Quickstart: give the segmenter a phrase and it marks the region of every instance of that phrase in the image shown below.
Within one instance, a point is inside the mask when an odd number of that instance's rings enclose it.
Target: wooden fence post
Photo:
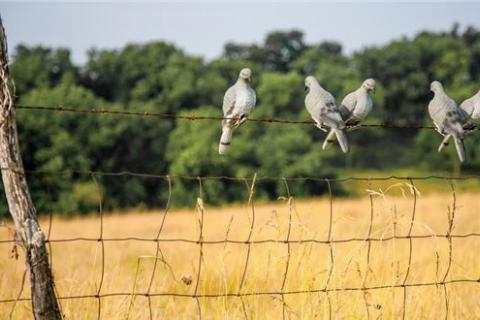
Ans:
[[[45,237],[39,226],[34,205],[31,198],[25,175],[19,147],[16,124],[14,117],[14,89],[9,75],[7,45],[5,32],[0,16],[0,163],[3,182],[9,209],[15,225],[15,239],[24,250],[26,259],[26,267],[29,272],[32,301],[32,310],[36,320],[51,320],[62,319],[55,293],[52,272],[50,268],[45,242]]]

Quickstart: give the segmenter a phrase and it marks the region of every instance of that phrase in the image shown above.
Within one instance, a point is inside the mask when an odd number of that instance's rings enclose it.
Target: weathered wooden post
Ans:
[[[38,223],[35,209],[29,191],[25,175],[19,147],[16,125],[14,115],[14,89],[9,74],[6,36],[2,21],[0,16],[0,163],[5,192],[10,213],[15,223],[15,237],[20,246],[24,249],[26,260],[26,267],[29,274],[32,300],[32,308],[35,319],[40,320],[51,320],[62,319],[55,293],[52,272],[50,268],[44,235]]]

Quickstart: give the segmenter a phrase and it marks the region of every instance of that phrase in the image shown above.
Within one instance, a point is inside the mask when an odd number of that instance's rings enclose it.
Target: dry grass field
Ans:
[[[282,242],[265,242],[252,244],[242,293],[265,293],[261,295],[198,298],[203,319],[243,319],[245,312],[249,319],[281,319],[284,305],[286,317],[292,319],[329,319],[354,319],[399,319],[405,311],[406,319],[444,319],[447,299],[449,319],[480,319],[480,282],[464,282],[436,285],[407,287],[405,303],[403,287],[391,288],[403,283],[407,274],[406,284],[442,282],[447,272],[450,258],[449,240],[445,237],[413,238],[411,258],[409,239],[390,239],[395,235],[401,237],[409,233],[414,198],[409,185],[391,183],[389,188],[372,184],[373,222],[370,229],[370,199],[367,192],[356,198],[333,198],[332,240],[359,238],[350,242],[336,242],[332,243],[333,265],[328,244],[311,242],[286,244]],[[252,207],[247,204],[220,208],[211,207],[205,202],[203,214],[203,240],[247,240],[253,221],[252,241],[286,239],[291,225],[290,240],[327,239],[329,231],[330,205],[328,197],[304,200],[281,198],[273,203],[255,204],[255,220],[252,221]],[[239,289],[248,249],[246,243],[226,243],[204,244],[200,279],[197,278],[200,244],[172,241],[159,243],[165,260],[158,262],[150,293],[175,293],[192,295],[198,282],[198,295],[236,294]],[[151,278],[156,251],[155,241],[105,241],[105,271],[100,294],[123,293],[127,295],[101,297],[101,319],[149,319],[148,299],[144,296],[131,296],[132,289],[139,293],[146,293]],[[102,250],[99,241],[52,242],[53,265],[58,293],[63,297],[95,294],[100,281],[102,263]],[[411,236],[439,234],[445,235],[449,228],[449,214],[454,204],[447,182],[442,190],[418,194]],[[103,235],[104,239],[130,237],[155,238],[164,212],[144,212],[110,213],[104,216]],[[451,265],[446,280],[480,279],[480,237],[452,238]],[[160,239],[198,239],[202,209],[169,210]],[[24,264],[22,255],[16,260],[11,256],[12,243],[2,243],[0,247],[0,299],[15,298],[19,292]],[[197,299],[191,297],[151,296],[151,307],[153,319],[194,319],[198,317]],[[480,233],[478,202],[480,193],[457,191],[453,234]],[[85,237],[97,238],[99,234],[99,215],[66,219],[53,217],[50,239]],[[60,300],[66,319],[97,319],[98,298]],[[20,301],[15,308],[13,319],[31,319],[30,301]],[[0,313],[7,318],[14,303],[2,303]],[[0,229],[0,239],[12,239],[5,226]],[[287,262],[289,267],[283,291],[291,294],[280,295]],[[344,288],[379,287],[386,287],[369,290],[333,290]],[[362,241],[371,230],[371,237],[384,241]],[[48,219],[42,219],[43,230],[48,229]],[[29,291],[25,289],[21,297],[29,297]],[[291,293],[309,290],[315,291],[310,293]],[[317,289],[328,288],[328,294]],[[368,250],[370,255],[367,268]]]

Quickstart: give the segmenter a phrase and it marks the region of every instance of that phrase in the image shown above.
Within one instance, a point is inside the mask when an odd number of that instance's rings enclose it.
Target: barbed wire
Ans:
[[[163,119],[182,120],[196,121],[203,120],[212,120],[217,121],[226,120],[230,120],[233,118],[218,116],[188,115],[182,115],[167,113],[162,113],[146,111],[137,111],[113,110],[105,108],[81,108],[79,109],[70,107],[58,106],[37,106],[17,104],[15,105],[16,109],[22,109],[34,111],[53,112],[59,112],[85,114],[110,115],[121,116],[146,117],[151,117]],[[379,124],[361,124],[355,127],[368,128],[378,128],[401,129],[435,129],[435,127],[433,126],[421,124],[408,124],[400,125],[389,123],[381,123]],[[249,117],[248,121],[253,122],[268,123],[287,124],[310,125],[314,124],[314,121],[310,119],[306,120],[292,120],[272,118],[259,118]]]
[[[371,320],[370,307],[367,297],[367,292],[385,289],[403,289],[402,319],[406,319],[406,306],[410,289],[418,287],[443,287],[445,318],[449,316],[450,302],[448,288],[450,284],[480,284],[480,278],[450,278],[450,272],[453,261],[454,239],[480,238],[480,232],[454,233],[454,223],[458,206],[455,186],[453,182],[457,180],[479,179],[480,176],[456,177],[431,176],[405,177],[392,176],[372,178],[368,177],[351,177],[334,179],[313,177],[292,178],[278,177],[260,177],[244,178],[224,176],[213,177],[156,175],[129,172],[75,171],[88,175],[96,186],[98,197],[98,237],[51,238],[52,214],[50,214],[46,241],[49,246],[50,258],[52,254],[52,243],[95,242],[101,244],[100,257],[100,268],[95,292],[81,295],[71,294],[57,296],[60,301],[91,298],[97,300],[97,319],[102,319],[102,299],[109,297],[131,297],[126,319],[137,297],[148,298],[149,319],[154,319],[151,299],[158,297],[166,297],[187,298],[196,300],[198,318],[202,320],[204,311],[200,299],[232,298],[239,299],[245,319],[249,320],[249,307],[245,297],[276,296],[281,303],[283,319],[287,319],[290,307],[284,297],[291,295],[324,293],[328,304],[328,319],[337,318],[332,306],[330,294],[336,292],[363,292],[366,318]],[[393,235],[376,237],[372,233],[375,215],[373,194],[369,192],[369,225],[368,232],[364,237],[334,238],[334,211],[332,184],[356,181],[362,180],[370,185],[373,181],[402,180],[408,182],[412,192],[412,207],[408,225],[408,232],[400,235],[394,228]],[[102,194],[97,178],[102,175],[117,176],[131,175],[140,177],[162,179],[166,182],[168,193],[162,218],[155,234],[150,237],[105,237],[103,230],[104,222],[104,211]],[[249,224],[247,237],[242,239],[230,239],[228,233],[222,239],[205,239],[204,234],[204,221],[205,211],[203,201],[203,181],[208,179],[223,180],[233,182],[243,183],[245,187],[247,208],[250,208]],[[153,269],[145,291],[136,290],[136,277],[132,291],[118,292],[104,292],[103,286],[106,260],[105,243],[121,242],[124,241],[153,242],[155,252]],[[293,181],[303,181],[303,179],[315,179],[326,184],[328,199],[328,236],[324,239],[311,238],[303,239],[291,238],[292,221],[295,210],[289,184]],[[255,190],[258,181],[264,179],[274,179],[284,184],[288,211],[288,229],[285,239],[255,239],[253,235],[257,218],[255,199]],[[226,292],[200,292],[199,288],[205,263],[204,246],[230,244],[245,245],[246,253],[238,286]],[[152,291],[158,260],[169,266],[162,250],[166,246],[174,243],[184,243],[198,245],[199,258],[196,268],[196,277],[190,293]],[[441,179],[449,184],[452,197],[448,212],[448,227],[445,233],[412,234],[417,208],[417,191],[414,180]],[[196,180],[198,184],[198,198],[196,206],[198,213],[198,238],[169,238],[161,236],[167,224],[172,196],[172,179],[181,179]],[[328,246],[329,255],[328,259],[329,263],[326,279],[322,286],[305,289],[289,290],[286,283],[296,275],[289,273],[290,266],[291,246],[309,243]],[[273,244],[285,246],[285,267],[278,281],[282,284],[279,291],[268,288],[264,290],[250,291],[244,289],[246,278],[249,272],[251,245]],[[404,278],[391,284],[369,285],[368,280],[370,271],[371,243],[395,240],[408,240],[408,263]],[[446,239],[448,243],[448,258],[444,273],[437,277],[437,281],[421,282],[410,282],[409,278],[412,262],[414,240],[431,239]],[[363,277],[362,286],[331,286],[331,281],[337,258],[335,254],[335,245],[362,241],[367,244],[366,263],[366,272]],[[10,317],[14,314],[18,302],[32,301],[27,297],[22,297],[25,278],[25,274],[16,298],[1,298],[0,303],[12,303]],[[73,171],[27,171],[27,174],[65,174]],[[15,239],[1,239],[0,244],[15,243]],[[12,170],[6,167],[1,170]],[[137,269],[139,264],[140,258],[137,262]]]

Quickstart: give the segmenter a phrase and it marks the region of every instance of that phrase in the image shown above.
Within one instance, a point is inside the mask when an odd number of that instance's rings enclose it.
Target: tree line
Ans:
[[[421,32],[411,38],[402,38],[381,46],[367,47],[349,55],[344,53],[340,44],[333,41],[307,44],[300,30],[270,32],[261,44],[226,43],[221,57],[210,61],[186,53],[172,44],[160,41],[143,44],[131,44],[120,49],[108,50],[90,49],[86,64],[79,66],[73,63],[68,49],[20,45],[14,49],[10,70],[16,86],[16,103],[20,105],[38,105],[157,112],[185,115],[221,116],[223,93],[236,79],[241,68],[248,66],[253,70],[252,85],[257,93],[258,101],[251,117],[302,120],[309,118],[304,106],[304,77],[311,74],[340,101],[349,92],[357,89],[365,78],[374,78],[377,82],[373,111],[366,122],[402,125],[431,124],[426,107],[432,96],[428,86],[433,79],[443,82],[448,94],[458,102],[473,95],[480,88],[480,31],[472,26],[461,31],[457,24],[446,32]],[[98,176],[95,182],[90,175],[77,174],[70,171],[124,171],[193,176],[222,175],[250,177],[255,173],[261,176],[299,177],[303,176],[334,177],[361,171],[388,171],[404,169],[425,173],[477,172],[480,167],[480,135],[474,134],[466,138],[467,162],[460,166],[453,147],[440,154],[435,150],[442,138],[432,130],[417,130],[366,128],[349,133],[352,149],[346,156],[337,147],[322,151],[321,144],[325,134],[312,125],[285,125],[247,122],[237,131],[228,156],[219,156],[217,151],[221,128],[220,122],[113,116],[42,112],[18,109],[16,114],[24,163],[27,170],[40,171],[66,171],[61,174],[29,174],[28,179],[34,200],[40,212],[76,213],[94,210],[101,193],[106,208],[159,207],[164,205],[168,194],[168,181],[125,176],[119,177]],[[204,181],[203,194],[210,203],[218,204],[245,200],[245,184],[225,181]],[[172,183],[174,205],[191,205],[198,193],[198,182],[174,179]],[[257,198],[274,199],[285,192],[283,181],[263,181],[257,185]],[[292,184],[292,193],[298,196],[320,195],[328,189],[324,182],[309,182]],[[8,213],[3,199],[2,214]]]

